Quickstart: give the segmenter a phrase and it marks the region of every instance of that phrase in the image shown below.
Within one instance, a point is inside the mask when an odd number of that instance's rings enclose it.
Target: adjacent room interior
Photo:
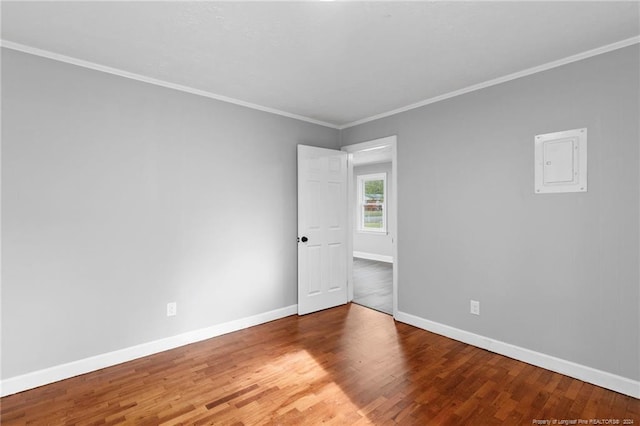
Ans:
[[[353,302],[393,316],[393,283],[394,239],[391,230],[395,219],[390,200],[395,196],[392,192],[392,153],[390,144],[363,149],[352,153],[353,177],[351,184],[354,197],[350,201],[354,207],[353,260]]]
[[[612,419],[640,423],[640,8],[639,2],[34,2],[2,1],[1,79],[2,195],[0,418],[2,424],[89,423],[288,424],[530,424],[536,420]],[[312,191],[300,193],[301,146],[334,156],[308,160],[310,187],[341,209],[314,217],[336,240],[315,237],[313,221],[301,232],[299,207],[320,204]],[[310,299],[321,293],[333,304],[301,304],[301,281]],[[316,164],[329,170],[324,182],[314,187]],[[339,170],[343,179],[339,187],[331,173]]]

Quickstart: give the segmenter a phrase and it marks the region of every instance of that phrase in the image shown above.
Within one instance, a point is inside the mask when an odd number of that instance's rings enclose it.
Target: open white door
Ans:
[[[347,303],[347,231],[347,153],[340,151],[302,145],[298,145],[298,313],[301,315]]]

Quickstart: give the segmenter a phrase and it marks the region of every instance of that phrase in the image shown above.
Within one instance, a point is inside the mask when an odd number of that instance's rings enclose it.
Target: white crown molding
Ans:
[[[257,110],[335,129],[339,128],[337,125],[303,116],[248,102],[190,87],[165,81],[142,75],[72,57],[6,40],[0,39],[0,46],[10,49],[82,67],[119,76],[122,77],[147,83],[200,96]]]
[[[640,381],[631,379],[555,357],[507,343],[489,338],[399,311],[395,317],[396,320],[437,334],[524,362],[599,386],[640,399]]]
[[[156,85],[242,106],[253,109],[307,122],[339,130],[343,130],[348,128],[394,115],[475,91],[541,72],[595,56],[640,43],[640,35],[630,38],[531,68],[470,86],[386,112],[354,121],[346,124],[338,125],[263,106],[189,87],[156,79],[60,54],[5,40],[0,38],[0,46],[46,58],[59,61]]]
[[[620,41],[561,59],[514,73],[470,86],[412,104],[393,110],[365,118],[338,126],[338,129],[342,130],[362,124],[398,114],[404,112],[475,91],[524,77],[558,67],[595,56],[640,43],[640,36],[636,36],[631,38]]]
[[[166,338],[83,359],[60,365],[13,377],[0,381],[0,396],[2,397],[69,378],[119,364],[139,358],[215,337],[285,317],[297,314],[297,305],[291,305],[286,307],[197,330]]]

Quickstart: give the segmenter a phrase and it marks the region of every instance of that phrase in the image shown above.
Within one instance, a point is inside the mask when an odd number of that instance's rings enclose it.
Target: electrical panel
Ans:
[[[549,193],[576,192],[587,192],[587,128],[571,130],[539,135],[535,136],[535,166],[534,189],[536,194]]]

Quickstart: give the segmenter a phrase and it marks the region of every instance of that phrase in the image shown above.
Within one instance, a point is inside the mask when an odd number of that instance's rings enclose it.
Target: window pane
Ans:
[[[363,224],[364,228],[375,229],[379,229],[383,228],[383,213],[384,191],[384,180],[368,180],[364,182],[364,205]]]
[[[367,203],[375,201],[380,202],[384,201],[384,180],[369,180],[365,182],[365,202]]]
[[[366,205],[364,213],[364,227],[371,229],[378,229],[383,228],[383,214],[381,205],[376,206],[372,205]]]

